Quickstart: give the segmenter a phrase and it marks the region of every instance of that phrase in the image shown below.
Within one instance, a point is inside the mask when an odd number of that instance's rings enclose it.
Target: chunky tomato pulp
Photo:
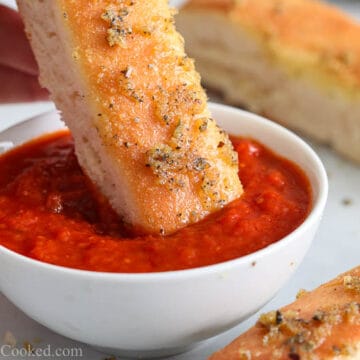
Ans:
[[[276,155],[257,142],[247,139],[233,137],[232,141],[239,155],[239,174],[245,190],[243,196],[201,222],[188,226],[172,235],[164,237],[160,235],[132,236],[104,198],[97,193],[81,170],[74,154],[73,141],[68,132],[59,132],[24,145],[0,157],[0,244],[21,254],[45,262],[72,268],[110,272],[153,272],[193,268],[221,262],[243,256],[265,247],[279,240],[299,226],[308,214],[311,204],[311,192],[308,180],[296,165]]]

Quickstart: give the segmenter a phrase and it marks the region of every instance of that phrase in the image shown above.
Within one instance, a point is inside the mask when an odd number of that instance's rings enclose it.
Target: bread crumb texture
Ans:
[[[357,358],[359,350],[360,332],[360,267],[346,273],[310,292],[302,292],[295,302],[281,309],[263,314],[259,317],[256,325],[243,334],[224,349],[210,357],[211,360],[252,359],[274,359],[313,360]]]
[[[163,223],[167,233],[172,228],[202,219],[205,215],[222,207],[241,195],[242,189],[237,173],[238,159],[227,134],[215,124],[207,107],[207,97],[200,83],[200,77],[195,70],[194,61],[185,55],[183,38],[176,31],[174,23],[174,10],[168,7],[167,1],[114,0],[95,2],[80,0],[60,0],[65,19],[75,45],[73,58],[83,73],[89,92],[85,97],[97,110],[94,125],[102,142],[115,159],[121,164],[124,174],[137,173],[139,178],[134,187],[133,199],[146,199],[146,216],[154,222]]]
[[[295,76],[305,76],[327,87],[336,86],[340,84],[346,88],[348,95],[358,97],[360,88],[360,25],[346,14],[334,6],[315,0],[263,0],[259,1],[247,0],[192,0],[188,6],[194,8],[216,9],[226,13],[230,20],[241,25],[261,41],[274,61],[279,61]]]

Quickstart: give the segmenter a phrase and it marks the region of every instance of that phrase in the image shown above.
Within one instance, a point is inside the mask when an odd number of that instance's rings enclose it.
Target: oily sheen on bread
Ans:
[[[82,168],[108,198],[115,209],[123,216],[125,221],[135,226],[139,231],[166,234],[200,219],[240,196],[242,189],[237,173],[237,157],[226,134],[218,128],[207,107],[207,99],[192,61],[184,52],[183,40],[174,27],[173,14],[166,0],[18,0],[18,5],[39,66],[41,83],[49,89],[52,97],[74,137],[77,156]]]
[[[177,17],[177,26],[185,38],[188,53],[195,58],[197,67],[206,86],[222,93],[226,102],[244,107],[270,118],[332,146],[343,155],[360,163],[360,25],[334,7],[316,0],[190,0],[188,4]]]
[[[311,292],[301,291],[296,301],[282,309],[261,315],[255,326],[250,329],[226,347],[211,356],[208,360],[263,360],[276,359],[283,360],[287,359],[298,360],[328,360],[332,359],[343,360],[350,360],[360,359],[360,266],[350,271],[341,275]]]

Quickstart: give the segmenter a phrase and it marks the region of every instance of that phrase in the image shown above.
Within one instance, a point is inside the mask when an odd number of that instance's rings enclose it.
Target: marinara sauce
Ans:
[[[311,208],[311,191],[309,183],[301,169],[291,162],[278,156],[262,145],[251,139],[232,137],[232,141],[239,156],[239,175],[245,190],[241,198],[231,203],[202,221],[188,226],[169,236],[153,235],[133,236],[101,195],[97,192],[83,173],[76,159],[73,141],[69,133],[62,131],[33,141],[15,149],[0,157],[0,244],[25,256],[45,262],[72,268],[108,272],[156,272],[192,268],[213,264],[240,257],[265,247],[279,240],[294,230],[304,221]]]

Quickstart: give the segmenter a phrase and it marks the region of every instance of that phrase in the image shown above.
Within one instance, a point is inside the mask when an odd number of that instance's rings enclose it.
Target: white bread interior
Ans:
[[[227,135],[217,128],[206,106],[206,97],[191,61],[185,57],[183,41],[176,31],[171,21],[172,13],[165,0],[148,2],[116,1],[100,0],[96,2],[68,0],[18,0],[18,5],[33,49],[40,68],[40,82],[50,90],[51,96],[71,131],[75,141],[76,154],[80,164],[87,174],[100,189],[120,215],[139,232],[167,234],[202,218],[240,196],[242,189],[237,173],[237,159]],[[178,125],[175,121],[168,128],[162,118],[156,118],[151,110],[168,106],[166,102],[172,95],[165,91],[140,100],[126,99],[119,82],[133,76],[138,83],[139,92],[145,89],[147,78],[151,71],[155,80],[166,85],[178,82],[185,86],[185,95],[197,94],[200,105],[195,113],[178,112],[177,116],[181,118],[184,130],[189,138],[188,147],[176,161],[184,163],[182,174],[173,173],[181,179],[181,188],[163,183],[155,169],[148,167],[147,159],[153,152],[167,150]],[[112,46],[106,39],[113,23],[107,24],[103,15],[109,7],[114,12],[124,13],[124,19],[130,18],[128,26],[143,24],[143,33],[135,32],[129,35],[131,45],[124,44]],[[142,74],[144,65],[163,61],[161,46],[168,50],[166,54],[175,64],[169,64],[169,74],[156,73],[156,66],[146,68],[149,74]],[[140,63],[136,58],[142,55],[141,45],[143,41],[153,41],[155,51],[151,54],[143,54]],[[211,178],[212,194],[200,183],[207,173]],[[139,115],[147,112],[155,117],[154,121],[148,118],[137,121]],[[85,41],[93,36],[100,40],[93,45]],[[206,121],[205,131],[200,131],[198,123]],[[126,15],[132,11],[139,14],[138,18]],[[160,34],[159,24],[168,30]],[[193,165],[196,159],[200,160],[201,167]],[[179,59],[184,57],[183,64],[178,66]],[[122,63],[130,65],[125,72]],[[223,144],[222,149],[218,147],[219,142]],[[99,51],[104,55],[99,58]]]
[[[295,70],[276,57],[256,31],[244,26],[234,13],[227,12],[220,6],[230,1],[218,1],[219,8],[208,6],[205,1],[198,0],[199,6],[192,6],[192,1],[177,17],[177,25],[186,40],[186,49],[195,60],[205,86],[221,93],[226,103],[244,107],[249,110],[270,118],[284,125],[322,142],[330,145],[340,153],[353,160],[360,163],[360,89],[356,88],[351,95],[341,81],[330,85],[318,80],[316,70],[309,71],[305,64],[303,69],[298,66]],[[330,33],[328,43],[331,50],[332,41],[342,41]],[[274,51],[286,53],[287,48],[281,48]],[[242,4],[250,1],[239,2],[239,12]],[[303,55],[299,50],[299,63]],[[315,11],[314,16],[323,16]],[[283,3],[286,8],[286,1],[280,1],[279,4]],[[309,5],[310,1],[301,0]],[[265,1],[275,3],[275,0]],[[353,22],[349,19],[349,24]],[[271,23],[267,26],[271,28]]]

